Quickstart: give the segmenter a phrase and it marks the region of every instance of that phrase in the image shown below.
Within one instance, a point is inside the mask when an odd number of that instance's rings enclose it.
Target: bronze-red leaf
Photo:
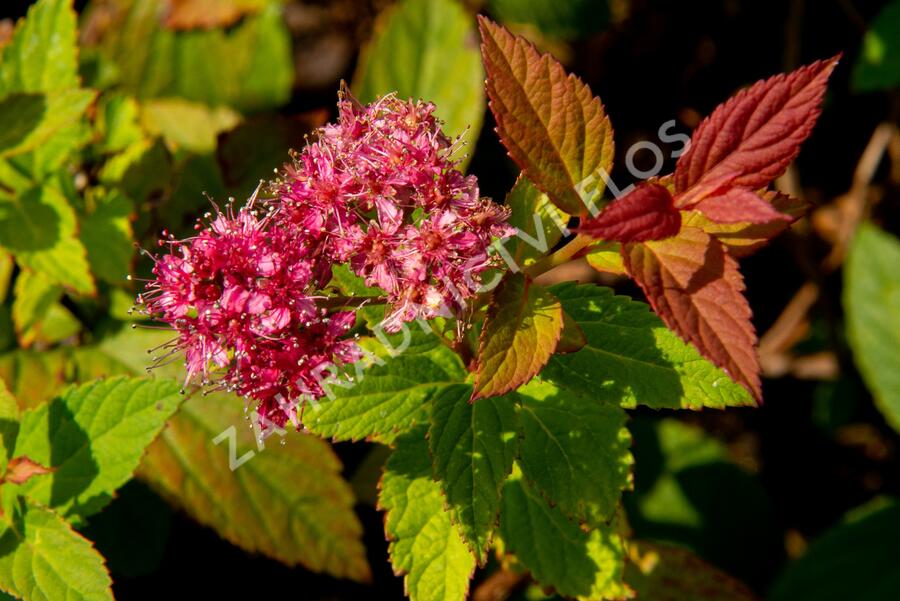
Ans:
[[[752,189],[763,188],[782,173],[798,153],[801,144],[811,132],[820,113],[820,106],[829,76],[837,64],[839,56],[826,60],[818,61],[787,74],[780,74],[740,91],[719,107],[697,127],[692,137],[690,149],[678,159],[675,172],[675,189],[679,194],[700,183],[733,173],[738,175],[731,184]]]
[[[681,214],[675,207],[673,196],[664,186],[657,184],[642,184],[628,194],[606,206],[596,217],[587,220],[579,227],[578,231],[598,239],[623,243],[638,242],[668,238],[677,234],[681,226]]]
[[[753,191],[745,188],[731,188],[723,193],[705,198],[691,208],[699,211],[712,221],[718,223],[729,224],[738,223],[763,224],[781,220],[788,222],[793,221],[790,216],[780,212],[769,202]]]
[[[751,310],[743,294],[744,284],[736,260],[727,253],[722,243],[698,228],[684,226],[677,237],[622,247],[627,271],[643,290],[654,310],[668,326],[686,340],[694,344],[703,355],[722,368],[736,381],[745,386],[757,400],[762,399],[758,360],[755,349],[757,338],[751,319]]]

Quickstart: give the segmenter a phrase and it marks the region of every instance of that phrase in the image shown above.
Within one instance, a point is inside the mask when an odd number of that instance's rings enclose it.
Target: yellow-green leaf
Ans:
[[[546,192],[559,208],[572,215],[580,215],[596,204],[604,189],[607,175],[611,170],[614,152],[611,125],[600,101],[581,80],[565,71],[561,64],[548,54],[541,54],[530,42],[483,17],[479,17],[482,40],[482,57],[487,75],[487,91],[501,140],[513,159],[537,187]]]
[[[548,291],[536,285],[524,275],[520,273],[508,276],[494,292],[485,320],[481,334],[473,400],[507,393],[527,382],[543,368],[557,347],[563,326],[563,310],[559,301]]]

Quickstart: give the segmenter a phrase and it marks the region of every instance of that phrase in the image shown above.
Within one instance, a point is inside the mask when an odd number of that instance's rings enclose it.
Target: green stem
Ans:
[[[564,246],[553,253],[536,262],[522,271],[532,279],[552,269],[568,262],[580,252],[596,241],[592,238],[579,234]]]
[[[323,299],[320,305],[327,308],[360,307],[366,305],[376,305],[385,304],[388,300],[383,296],[334,296]]]

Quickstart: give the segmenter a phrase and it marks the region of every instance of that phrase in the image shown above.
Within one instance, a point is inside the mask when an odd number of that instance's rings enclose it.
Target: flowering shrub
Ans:
[[[889,544],[898,537],[898,503],[889,499],[851,514],[775,580],[770,562],[748,561],[807,548],[808,525],[775,513],[755,470],[791,479],[777,507],[804,512],[866,467],[846,498],[891,491],[900,398],[894,373],[897,357],[897,239],[861,219],[897,191],[897,172],[881,166],[893,157],[900,133],[884,122],[875,132],[853,176],[852,190],[808,218],[817,196],[797,184],[795,160],[820,119],[827,92],[841,106],[839,54],[748,85],[701,117],[688,109],[647,136],[644,125],[630,125],[621,100],[643,95],[603,88],[609,115],[562,40],[637,27],[621,19],[606,32],[593,2],[491,1],[476,15],[457,0],[401,0],[366,22],[367,3],[90,0],[79,19],[71,0],[39,0],[14,27],[0,27],[0,593],[27,600],[168,596],[239,596],[245,558],[216,545],[265,556],[253,564],[247,587],[279,586],[292,567],[291,594],[331,598],[404,594],[414,601],[538,598],[750,601],[771,584],[771,599],[849,599],[871,579],[888,598],[896,597]],[[820,264],[803,255],[808,280],[776,320],[753,268],[748,297],[740,262],[790,229],[789,239],[829,249]],[[351,83],[337,89],[337,109],[292,115],[334,85],[350,62],[322,84],[309,64],[310,21],[355,18],[323,29],[353,38],[372,29]],[[890,37],[895,8],[877,17],[852,78],[862,90],[894,80],[871,49]],[[812,316],[847,256],[843,300],[848,344]],[[835,460],[838,479],[816,487],[808,456],[839,453],[822,440],[852,448]],[[789,402],[777,377],[819,378],[802,425],[802,397]],[[201,539],[178,521],[178,538],[167,546],[171,504],[227,541]],[[841,400],[866,382],[874,402],[870,412]],[[828,584],[820,565],[840,566],[853,585]],[[183,555],[215,558],[216,582]],[[784,262],[778,244],[755,260]],[[810,521],[834,518],[834,506],[821,507]],[[370,561],[386,554],[391,570],[373,570]]]

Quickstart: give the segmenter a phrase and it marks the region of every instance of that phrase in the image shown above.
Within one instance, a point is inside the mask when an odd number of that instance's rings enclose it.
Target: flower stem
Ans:
[[[370,305],[376,305],[385,304],[388,300],[383,296],[334,296],[323,299],[320,306],[328,308],[359,307]]]
[[[560,249],[536,262],[522,271],[532,279],[554,268],[564,264],[571,260],[580,252],[596,241],[592,237],[579,234]]]

